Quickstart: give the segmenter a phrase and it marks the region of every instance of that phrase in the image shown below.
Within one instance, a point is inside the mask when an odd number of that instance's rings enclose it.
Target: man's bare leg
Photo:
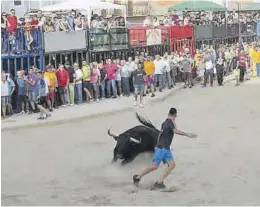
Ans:
[[[162,183],[168,176],[173,170],[175,167],[175,162],[174,161],[171,161],[167,162],[168,165],[164,173],[160,178],[158,181],[159,182],[161,182]]]

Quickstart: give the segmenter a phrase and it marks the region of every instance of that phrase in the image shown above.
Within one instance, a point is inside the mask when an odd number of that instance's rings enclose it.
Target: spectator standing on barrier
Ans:
[[[120,75],[121,73],[122,84],[124,96],[125,96],[129,97],[130,95],[130,79],[132,71],[132,63],[127,62],[124,60],[123,59],[121,63],[122,65],[121,71]]]
[[[147,26],[148,27],[153,25],[153,23],[152,19],[150,15],[148,15],[145,19],[143,23],[143,26]]]
[[[89,65],[88,66],[86,61],[83,61],[82,64],[82,69],[83,79],[82,77],[83,85],[83,89],[86,94],[86,100],[88,103],[91,99],[92,101],[92,97],[91,93],[92,89],[92,85],[90,81],[91,77],[91,69]]]
[[[68,24],[68,31],[75,31],[75,12],[71,11],[67,17],[65,18]]]
[[[216,65],[217,79],[219,86],[222,86],[223,84],[224,68],[225,60],[225,56],[221,49],[220,49],[217,54],[216,57]]]
[[[83,100],[82,93],[82,81],[83,75],[82,71],[79,67],[78,63],[74,63],[75,77],[75,100],[76,104],[82,104]]]
[[[240,83],[244,81],[245,72],[248,66],[247,63],[247,59],[248,57],[243,49],[242,49],[238,55],[237,64],[237,70],[238,68],[240,72],[239,77],[239,81]]]
[[[140,97],[140,101],[139,106],[142,107],[143,107],[142,100],[143,100],[144,88],[144,79],[146,74],[144,70],[142,69],[142,65],[139,63],[137,67],[138,67],[137,70],[133,71],[133,82],[135,90],[135,100],[134,105],[136,106],[138,103],[138,93]]]
[[[97,62],[95,62],[94,61],[93,66],[91,69],[91,73],[90,80],[93,91],[93,96],[95,101],[98,102],[99,102],[99,94],[100,78],[100,73]]]
[[[109,60],[108,58],[108,61],[106,65],[105,64],[105,68],[106,70],[108,75],[106,76],[108,76],[107,81],[107,94],[109,99],[111,96],[111,85],[113,90],[113,94],[112,98],[117,98],[117,90],[115,76],[116,71],[117,73],[118,67],[118,66],[112,63],[110,58]]]
[[[18,100],[19,111],[21,114],[28,113],[29,111],[29,109],[27,97],[27,85],[25,80],[24,79],[24,71],[20,70],[18,71],[17,72],[17,80],[16,78],[17,86],[17,90]]]
[[[31,105],[32,110],[35,112],[36,112],[36,105],[35,105],[37,101],[38,92],[38,88],[37,84],[38,80],[37,75],[35,73],[33,68],[31,68],[30,67],[29,72],[28,78],[26,75],[24,78],[28,85],[28,98]]]
[[[107,72],[104,67],[102,60],[98,65],[98,66],[100,73],[100,84],[101,88],[100,95],[101,99],[104,99],[105,97],[105,89],[107,76]]]
[[[166,67],[164,63],[161,59],[160,55],[156,55],[155,58],[154,63],[155,69],[155,73],[154,71],[155,75],[155,88],[158,81],[159,83],[159,91],[162,92],[163,86],[163,72],[165,68]]]
[[[56,75],[53,71],[53,67],[50,65],[49,64],[46,68],[46,70],[44,74],[44,78],[47,79],[48,79],[48,93],[46,97],[48,103],[50,108],[51,113],[53,110],[55,98],[55,88],[57,84],[57,79]]]
[[[212,52],[212,50],[208,49],[206,52],[204,59],[205,65],[205,72],[204,83],[204,87],[206,87],[209,79],[210,77],[210,84],[212,88],[213,86],[213,82],[214,70],[214,66],[213,61],[214,63],[214,58]]]
[[[63,65],[61,64],[60,63],[58,70],[56,72],[57,81],[58,85],[58,92],[60,96],[62,106],[65,107],[67,106],[66,98],[67,88],[69,81],[69,76],[67,71],[65,70]]]
[[[154,90],[154,80],[155,66],[154,62],[153,62],[151,57],[149,55],[149,58],[148,56],[144,62],[144,70],[146,74],[147,78],[147,85],[145,89],[145,92],[146,94],[150,93],[148,91],[148,87],[150,88],[150,92],[152,93],[151,97],[155,97]]]
[[[8,15],[7,20],[7,28],[8,32],[12,35],[14,35],[14,31],[15,32],[17,28],[18,22],[17,18],[15,14],[15,10],[13,9],[10,10],[10,15]]]

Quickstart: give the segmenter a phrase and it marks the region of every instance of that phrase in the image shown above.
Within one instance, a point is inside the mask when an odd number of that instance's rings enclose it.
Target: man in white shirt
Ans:
[[[143,24],[143,26],[152,26],[152,20],[150,15],[148,15],[144,21]]]
[[[164,80],[164,87],[167,86],[168,86],[168,90],[169,89],[173,88],[170,86],[172,85],[171,82],[171,75],[170,73],[171,69],[170,64],[170,60],[166,54],[163,59],[165,66],[165,72],[163,72]]]
[[[82,96],[82,82],[83,74],[80,68],[79,67],[78,63],[74,63],[75,79],[75,100],[76,104],[82,104],[83,97]]]
[[[154,62],[155,68],[155,84],[157,84],[158,81],[159,83],[159,91],[162,92],[163,86],[163,71],[164,71],[166,67],[163,60],[160,59],[162,58],[158,55],[156,55],[155,58]],[[156,85],[154,86],[156,87]]]

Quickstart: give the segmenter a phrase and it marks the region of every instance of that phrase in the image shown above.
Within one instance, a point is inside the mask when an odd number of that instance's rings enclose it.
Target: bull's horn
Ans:
[[[139,144],[141,143],[141,139],[139,140],[131,137],[130,139],[131,141],[136,143]]]
[[[117,139],[118,135],[119,134],[114,134],[110,132],[110,128],[108,131],[108,135],[114,138],[115,139]]]

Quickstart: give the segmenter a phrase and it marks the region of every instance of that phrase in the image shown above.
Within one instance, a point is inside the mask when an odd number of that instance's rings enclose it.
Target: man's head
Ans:
[[[6,75],[5,71],[2,71],[1,74],[1,78],[2,80],[6,80]]]
[[[78,69],[79,67],[78,63],[74,63],[73,65],[75,69]]]
[[[28,72],[30,76],[31,75],[34,74],[34,68],[31,67]]]
[[[11,15],[14,16],[16,15],[14,14],[16,14],[14,9],[11,9],[10,12]]]
[[[60,70],[64,70],[64,65],[63,64],[59,64],[59,68]]]
[[[108,59],[107,62],[109,64],[111,64],[112,60],[111,62],[111,59]]]
[[[169,111],[169,112],[168,116],[171,117],[173,117],[175,119],[177,116],[177,109],[175,108],[171,108]]]
[[[52,67],[49,63],[49,65],[47,65],[46,70],[48,72],[52,72]]]
[[[42,72],[43,74],[43,72],[39,70],[37,70],[36,74],[37,72],[37,76],[39,79],[43,78]]]
[[[86,66],[87,64],[86,60],[85,62],[84,60],[82,63],[83,66]]]

